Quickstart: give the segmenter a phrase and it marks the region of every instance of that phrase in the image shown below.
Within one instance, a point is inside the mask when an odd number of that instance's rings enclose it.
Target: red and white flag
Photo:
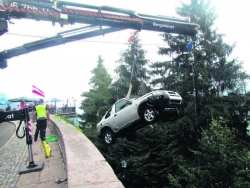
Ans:
[[[45,96],[44,92],[36,87],[37,86],[32,85],[32,93],[36,94],[42,97],[46,97]]]

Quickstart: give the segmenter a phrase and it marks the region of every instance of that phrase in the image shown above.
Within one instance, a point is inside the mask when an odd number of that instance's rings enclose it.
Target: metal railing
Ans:
[[[73,114],[71,115],[76,115],[76,107],[62,107],[58,108],[49,108],[49,113],[52,114],[64,115],[68,115]]]

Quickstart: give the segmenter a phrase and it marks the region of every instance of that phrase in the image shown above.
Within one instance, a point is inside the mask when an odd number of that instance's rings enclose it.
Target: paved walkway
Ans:
[[[16,125],[12,123],[8,122],[4,122],[0,123],[0,148],[3,147],[10,138],[14,133],[16,129]]]
[[[21,167],[26,164],[26,160],[28,156],[28,151],[25,139],[20,139],[16,137],[15,132],[14,134],[6,144],[1,148],[0,149],[0,187],[2,188],[15,187],[16,184],[19,178],[19,176],[18,172]]]
[[[0,150],[0,188],[13,188],[11,187],[20,188],[29,188],[33,187],[38,188],[62,188],[67,187],[67,182],[62,182],[60,185],[54,182],[56,177],[66,177],[66,172],[60,148],[59,147],[58,142],[50,142],[49,144],[51,148],[51,158],[45,158],[44,150],[41,143],[40,139],[32,144],[34,162],[43,162],[44,166],[42,170],[37,172],[32,172],[25,174],[19,175],[19,169],[24,166],[28,166],[29,160],[28,152],[28,148],[25,138],[21,139],[17,138],[15,133],[11,138]],[[47,132],[47,136],[52,135],[50,130],[48,127]],[[36,128],[33,125],[33,135]]]

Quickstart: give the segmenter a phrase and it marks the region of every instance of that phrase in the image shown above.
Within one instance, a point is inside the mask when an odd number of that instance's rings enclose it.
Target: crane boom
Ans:
[[[57,36],[52,37],[25,44],[19,47],[0,52],[0,61],[3,61],[12,57],[31,52],[37,50],[63,44],[65,43],[83,39],[127,29],[144,30],[170,33],[188,35],[192,36],[196,34],[196,28],[199,26],[183,19],[161,16],[155,16],[136,13],[135,11],[106,6],[97,6],[64,1],[50,0],[0,0],[0,36],[8,32],[8,23],[12,19],[30,19],[40,21],[50,21],[53,25],[59,23],[61,26],[69,24],[90,24],[86,27],[80,28],[81,32],[70,36],[66,36],[67,33],[58,33]],[[89,27],[93,30],[88,30]],[[72,31],[68,31],[70,34]]]

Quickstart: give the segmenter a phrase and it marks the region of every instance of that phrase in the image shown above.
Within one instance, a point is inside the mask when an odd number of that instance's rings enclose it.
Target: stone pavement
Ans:
[[[59,141],[53,142],[49,142],[51,149],[51,158],[45,158],[44,150],[40,139],[32,144],[32,151],[34,162],[37,163],[43,162],[44,166],[42,170],[37,172],[30,172],[25,174],[19,175],[19,170],[29,166],[28,146],[26,144],[26,138],[18,139],[15,134],[11,138],[0,150],[0,188],[7,188],[11,187],[20,188],[65,188],[63,187],[72,188],[125,188],[116,176],[113,170],[97,148],[93,144],[85,135],[75,129],[75,127],[51,115],[51,122],[47,131],[47,136],[51,135],[51,130],[57,137]],[[59,184],[55,183],[56,177],[62,178],[67,177],[68,181]],[[33,124],[33,135],[36,127]]]
[[[26,164],[28,155],[28,147],[27,147],[25,139],[20,139],[16,137],[15,132],[14,134],[10,139],[4,146],[0,148],[0,187],[2,188],[15,187],[16,184],[19,178],[19,176],[18,172],[21,167]],[[15,122],[16,124],[19,122]]]
[[[17,138],[15,133],[11,138],[0,150],[0,188],[9,188],[13,187],[18,188],[29,188],[33,187],[38,188],[62,188],[67,187],[67,182],[63,182],[59,184],[54,182],[56,177],[66,177],[66,172],[64,163],[58,143],[59,142],[50,142],[49,144],[51,148],[51,158],[45,158],[44,150],[42,146],[40,139],[32,144],[34,162],[43,162],[44,166],[42,170],[37,172],[32,172],[20,175],[19,174],[19,169],[24,166],[28,166],[29,162],[28,149],[25,138],[21,139]],[[52,134],[49,128],[47,128],[47,136]],[[35,130],[35,126],[33,124],[33,135]]]

